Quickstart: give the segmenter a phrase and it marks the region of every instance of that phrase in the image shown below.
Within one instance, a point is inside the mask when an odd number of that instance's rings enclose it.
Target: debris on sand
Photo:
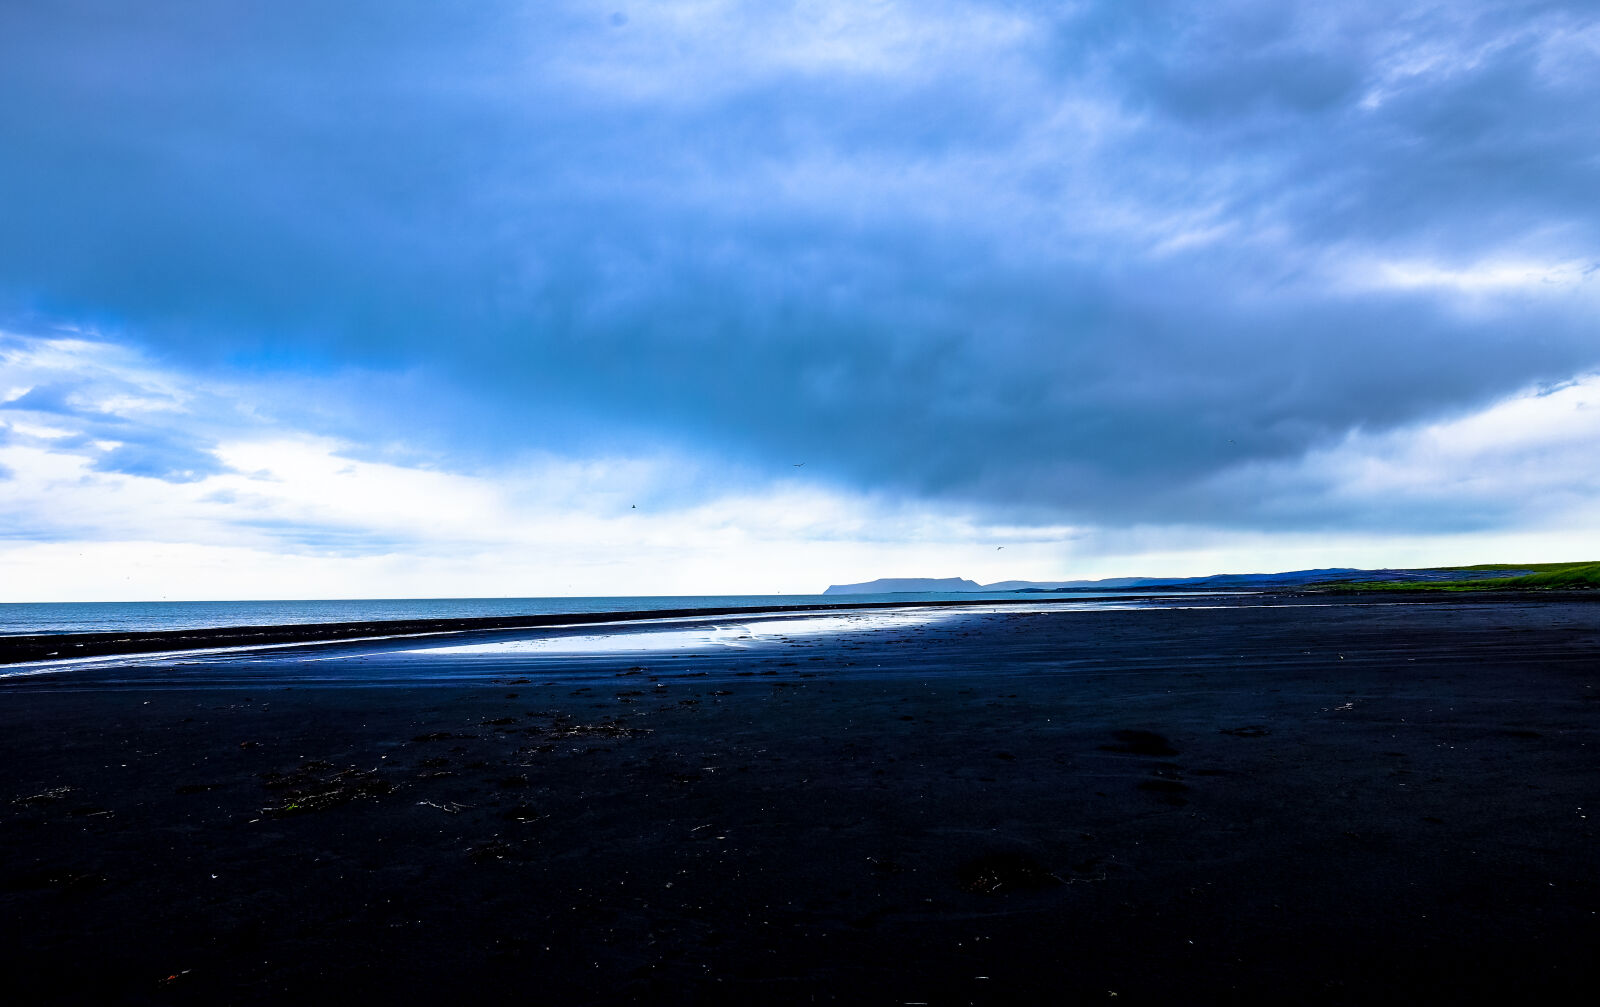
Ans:
[[[60,868],[46,868],[9,875],[0,888],[5,891],[18,892],[33,889],[54,889],[64,891],[79,891],[94,888],[110,881],[104,875],[94,872],[83,872]]]
[[[476,739],[478,735],[457,733],[446,731],[435,731],[414,736],[411,740],[415,743],[423,743],[455,739]]]
[[[614,720],[606,720],[592,724],[554,724],[547,731],[548,736],[558,738],[585,737],[620,738],[628,738],[651,733],[650,729],[634,728]]]
[[[1063,884],[1062,879],[1052,872],[1042,863],[1030,854],[1014,851],[1003,851],[985,854],[964,862],[957,867],[956,872],[959,885],[966,892],[985,895],[998,895],[1016,891],[1036,891]]]
[[[353,767],[336,771],[331,763],[311,759],[290,773],[271,772],[262,774],[263,786],[270,790],[282,792],[282,804],[261,810],[264,816],[284,817],[336,807],[359,799],[375,797],[390,793],[394,787],[374,771],[363,771]]]
[[[477,862],[488,862],[504,860],[515,856],[517,848],[498,836],[494,836],[487,840],[469,847],[467,851],[469,858]]]
[[[546,816],[533,806],[526,803],[522,803],[502,811],[500,817],[508,821],[525,824],[539,821]]]
[[[77,791],[78,787],[67,785],[52,788],[27,796],[15,798],[13,803],[26,806],[36,806],[54,803],[65,799],[68,795]]]

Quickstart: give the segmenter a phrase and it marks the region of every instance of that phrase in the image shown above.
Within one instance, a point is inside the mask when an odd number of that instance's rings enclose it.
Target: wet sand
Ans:
[[[1600,604],[1580,597],[1523,600],[1259,599],[1201,608],[953,614],[926,625],[674,653],[473,655],[416,653],[416,640],[129,663],[0,683],[0,991],[14,1002],[257,1003],[387,997],[405,1004],[483,995],[555,1002],[969,1003],[1456,1002],[1470,995],[1525,999],[1591,990],[1600,918],[1600,866],[1590,814],[1600,806]]]
[[[1086,598],[1066,597],[983,601],[947,600],[816,603],[781,606],[661,609],[535,614],[530,615],[335,622],[176,629],[0,635],[0,667],[22,663],[60,661],[112,655],[128,655],[208,649],[255,648],[270,645],[293,645],[515,630],[541,630],[559,627],[721,616],[736,617],[777,612],[852,612],[914,608],[933,610],[967,608],[977,604],[999,607],[1031,608],[1096,604]],[[1148,591],[1129,592],[1129,596],[1153,594]]]

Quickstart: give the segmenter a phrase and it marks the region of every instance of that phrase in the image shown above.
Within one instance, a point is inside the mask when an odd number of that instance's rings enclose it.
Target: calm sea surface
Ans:
[[[564,597],[552,598],[420,599],[186,602],[35,603],[0,603],[0,635],[81,632],[147,631],[416,619],[432,619],[736,607],[777,606],[842,603],[1031,598],[1043,601],[1062,595],[1003,593],[905,593],[874,595],[772,595]],[[1075,592],[1070,597],[1128,597],[1124,594]]]

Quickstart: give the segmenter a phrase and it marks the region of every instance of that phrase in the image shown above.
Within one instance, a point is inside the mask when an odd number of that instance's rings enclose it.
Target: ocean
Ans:
[[[370,599],[320,600],[0,603],[0,636],[90,632],[131,632],[374,621],[670,610],[675,609],[784,606],[822,604],[956,600],[974,601],[1025,598],[1031,595],[1006,592],[833,595],[784,595],[644,596],[446,599]],[[1072,597],[1127,597],[1127,593],[1074,592]],[[1042,601],[1059,595],[1032,595]]]

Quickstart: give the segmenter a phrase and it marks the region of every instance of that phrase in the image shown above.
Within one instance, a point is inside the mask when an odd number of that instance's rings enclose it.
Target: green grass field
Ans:
[[[1454,591],[1588,589],[1600,587],[1600,562],[1579,562],[1575,563],[1513,564],[1485,564],[1473,566],[1437,568],[1446,571],[1478,571],[1511,570],[1533,572],[1512,576],[1463,579],[1457,580],[1347,582],[1310,585],[1318,589],[1341,591]]]

